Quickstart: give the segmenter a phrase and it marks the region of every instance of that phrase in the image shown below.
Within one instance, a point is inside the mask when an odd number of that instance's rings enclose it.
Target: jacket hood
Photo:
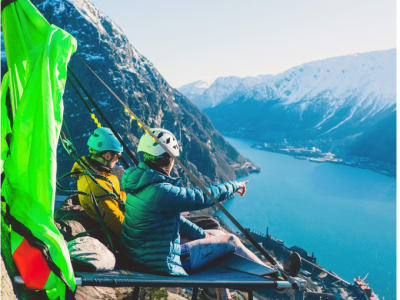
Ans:
[[[71,170],[71,172],[75,172],[82,173],[84,172],[81,165],[77,162],[75,161]],[[85,157],[81,157],[81,159],[85,162],[87,162]],[[71,177],[77,177],[80,175],[72,174]]]
[[[82,167],[76,162],[75,161],[71,170],[71,172],[83,172]],[[77,177],[77,175],[70,175],[73,177]]]
[[[121,183],[122,187],[126,192],[135,193],[152,184],[167,182],[174,184],[176,184],[177,180],[176,178],[172,178],[152,169],[143,162],[139,162],[138,166],[132,167],[127,170],[123,175]]]
[[[111,173],[111,169],[103,166],[98,162],[94,160],[89,157],[82,156],[81,159],[81,163],[83,163],[88,170],[93,172],[103,174],[101,175],[107,176],[107,174]],[[75,161],[71,171],[72,172],[84,173],[85,172],[80,163],[76,162]],[[76,177],[80,175],[72,174],[71,177]]]

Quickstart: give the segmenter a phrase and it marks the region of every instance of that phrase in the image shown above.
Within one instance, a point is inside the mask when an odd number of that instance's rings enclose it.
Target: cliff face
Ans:
[[[115,100],[100,83],[87,69],[78,57],[82,57],[138,116],[150,127],[164,127],[176,135],[182,146],[181,161],[198,176],[208,183],[221,181],[245,175],[256,168],[243,157],[217,132],[207,116],[198,109],[184,96],[169,85],[152,64],[133,47],[117,25],[95,8],[93,4],[85,0],[54,1],[34,0],[33,3],[50,22],[73,34],[78,41],[78,50],[71,60],[70,67],[93,97],[131,149],[136,150],[138,140],[144,131],[124,113],[122,105]],[[79,153],[83,155],[87,153],[86,141],[95,127],[89,113],[76,95],[68,81],[64,97],[64,120],[68,126]],[[60,146],[58,156],[59,174],[69,171],[72,162]],[[178,170],[174,170],[177,174],[187,181],[187,177]],[[106,126],[97,113],[96,114],[102,124]]]
[[[146,124],[151,127],[162,127],[174,132],[182,146],[181,160],[190,169],[207,183],[222,181],[245,175],[257,168],[237,152],[215,129],[206,115],[201,112],[183,95],[168,84],[152,64],[133,47],[119,28],[108,18],[102,14],[89,2],[85,0],[60,1],[31,0],[32,2],[46,18],[49,22],[64,29],[74,35],[78,41],[78,53],[72,57],[70,66],[107,116],[128,145],[134,151],[143,130],[125,114],[122,107],[86,68],[77,56],[81,56]],[[78,151],[82,155],[87,154],[87,139],[96,127],[86,109],[77,96],[68,80],[64,97],[64,118]],[[2,298],[15,298],[8,276],[15,276],[9,245],[9,232],[2,221],[2,260],[6,266],[2,265]],[[69,171],[73,163],[61,146],[58,150],[58,169],[59,175]],[[2,75],[6,70],[6,59],[2,40]],[[17,291],[19,299],[33,299],[25,295],[26,291]],[[182,176],[184,181],[188,181],[185,175],[179,170],[175,170],[178,176]],[[106,126],[104,121],[100,119],[101,125]],[[110,295],[106,293],[101,298]]]

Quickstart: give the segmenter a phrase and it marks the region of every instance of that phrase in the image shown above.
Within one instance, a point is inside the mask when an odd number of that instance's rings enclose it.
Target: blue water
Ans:
[[[248,193],[243,197],[236,196],[224,205],[244,226],[263,232],[269,227],[269,232],[275,237],[284,241],[286,246],[298,245],[310,253],[314,252],[318,263],[350,282],[357,276],[364,276],[368,273],[367,281],[378,295],[387,299],[395,299],[396,291],[396,246],[395,242],[396,208],[396,179],[367,170],[329,163],[317,163],[296,159],[290,156],[250,148],[251,141],[228,138],[226,139],[243,155],[261,167],[261,173],[249,175]]]

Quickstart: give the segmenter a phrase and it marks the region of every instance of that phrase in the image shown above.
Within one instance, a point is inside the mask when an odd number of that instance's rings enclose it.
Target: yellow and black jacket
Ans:
[[[125,218],[124,213],[121,209],[117,200],[113,199],[112,195],[105,197],[101,197],[108,193],[101,188],[102,187],[110,193],[116,193],[122,202],[126,202],[126,193],[120,190],[120,184],[118,178],[107,169],[99,170],[100,168],[95,165],[96,162],[86,157],[82,157],[83,163],[88,166],[98,174],[106,178],[107,180],[96,178],[97,184],[87,175],[84,175],[84,171],[81,166],[81,165],[75,162],[71,171],[76,174],[72,176],[78,176],[77,185],[77,189],[82,192],[89,194],[92,193],[96,198],[101,216],[102,216],[105,226],[119,237],[121,233],[123,223]],[[98,218],[90,196],[83,195],[79,195],[79,200],[81,205],[90,217],[98,222]]]

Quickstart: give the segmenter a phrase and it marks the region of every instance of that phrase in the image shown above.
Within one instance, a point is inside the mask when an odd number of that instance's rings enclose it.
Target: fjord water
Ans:
[[[251,141],[239,139],[226,138],[240,153],[261,167],[261,173],[250,175],[247,194],[243,197],[236,196],[224,205],[244,226],[264,233],[267,227],[275,238],[283,240],[287,247],[298,245],[310,253],[314,252],[318,263],[352,283],[354,277],[368,274],[367,281],[381,298],[395,299],[396,291],[396,246],[395,242],[396,212],[396,179],[367,170],[329,163],[317,163],[296,159],[291,156],[258,150],[250,147]]]

